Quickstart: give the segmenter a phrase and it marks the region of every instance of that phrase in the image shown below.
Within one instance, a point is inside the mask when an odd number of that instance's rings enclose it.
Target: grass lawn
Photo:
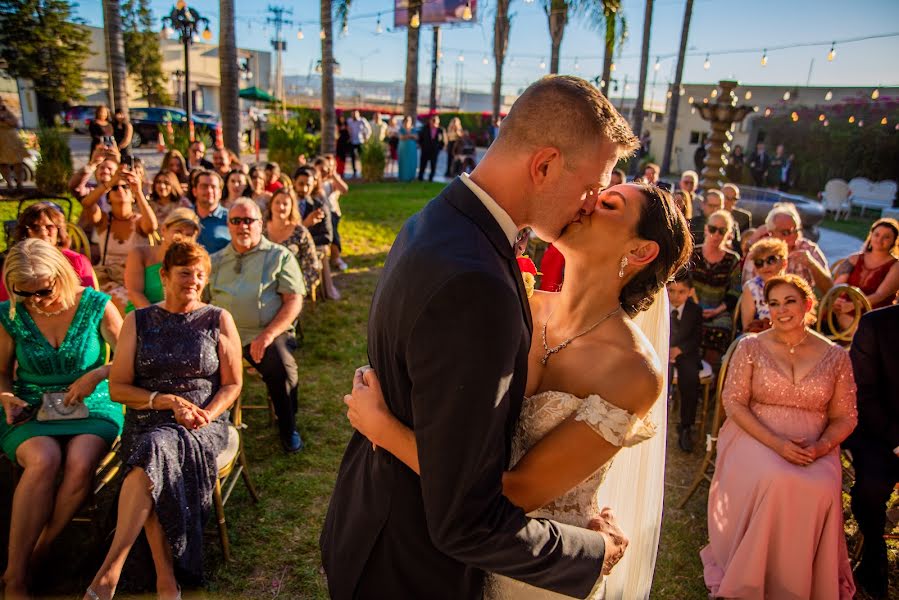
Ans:
[[[834,220],[832,216],[828,216],[820,223],[820,227],[837,231],[865,240],[871,225],[879,218],[876,214],[870,212],[863,216],[853,215],[844,220]]]

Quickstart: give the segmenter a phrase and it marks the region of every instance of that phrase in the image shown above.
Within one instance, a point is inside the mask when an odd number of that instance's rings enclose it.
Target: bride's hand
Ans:
[[[371,441],[374,449],[381,444],[382,436],[394,418],[387,406],[377,377],[374,370],[369,367],[362,367],[355,372],[352,393],[343,397],[348,408],[347,417],[354,428]]]
[[[605,557],[603,562],[602,575],[607,577],[614,567],[622,558],[629,542],[623,531],[619,527],[615,519],[611,509],[607,507],[602,510],[599,517],[591,519],[588,525],[589,529],[599,532],[603,536],[605,544]]]

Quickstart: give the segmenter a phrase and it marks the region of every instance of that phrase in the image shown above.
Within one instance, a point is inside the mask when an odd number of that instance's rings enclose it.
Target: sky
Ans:
[[[751,85],[884,86],[899,86],[899,0],[695,0],[684,75],[684,83],[710,83],[729,77]],[[384,81],[404,80],[406,37],[405,29],[394,30],[391,0],[353,0],[347,36],[340,36],[335,24],[335,57],[342,67],[342,76]],[[473,91],[490,91],[493,77],[492,37],[495,0],[481,0],[472,23],[442,28],[441,84]],[[504,93],[514,94],[542,74],[541,62],[549,63],[550,43],[547,20],[540,1],[512,0],[512,22],[508,54],[504,71]],[[668,83],[673,80],[686,0],[655,0],[651,27],[647,98],[662,101]],[[274,0],[272,5],[292,9],[293,26],[286,26],[282,35],[288,44],[284,57],[285,75],[307,75],[320,57],[319,4],[308,0]],[[562,43],[560,71],[591,79],[601,74],[603,50],[600,33],[583,19],[571,18]],[[622,8],[630,33],[615,62],[619,86],[611,97],[635,96],[639,74],[645,0],[622,0]],[[235,0],[237,19],[237,42],[239,47],[270,50],[274,27],[265,23],[269,5],[257,0]],[[419,83],[429,83],[433,32],[422,26]],[[188,0],[188,4],[210,20],[214,41],[218,39],[218,0]],[[75,12],[91,25],[102,26],[101,0],[83,0]],[[157,22],[173,8],[173,0],[150,0]],[[840,40],[886,34],[894,36],[849,43]],[[831,63],[826,58],[834,39],[836,55]],[[762,48],[767,48],[767,66],[761,66]],[[384,33],[376,34],[379,11]],[[295,37],[302,26],[304,40]],[[745,49],[753,50],[745,53],[726,53]],[[653,67],[660,56],[658,71]],[[707,53],[710,65],[704,68]]]

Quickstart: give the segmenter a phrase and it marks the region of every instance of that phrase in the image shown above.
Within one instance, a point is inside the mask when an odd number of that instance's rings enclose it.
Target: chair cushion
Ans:
[[[228,439],[226,447],[216,458],[216,466],[219,472],[228,467],[233,463],[237,456],[240,445],[240,440],[239,433],[235,427],[229,424],[228,431]]]
[[[707,361],[703,360],[701,362],[700,379],[712,378],[713,372],[710,364]]]

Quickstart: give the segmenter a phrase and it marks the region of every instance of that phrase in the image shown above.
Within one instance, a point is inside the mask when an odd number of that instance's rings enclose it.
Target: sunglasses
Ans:
[[[44,231],[49,232],[56,231],[60,228],[55,224],[33,224],[27,226],[28,230],[35,233]]]
[[[29,298],[33,297],[44,298],[51,296],[54,292],[54,286],[49,288],[42,289],[31,292],[25,291],[21,291],[17,289],[13,288],[13,293],[18,296],[24,298]]]
[[[766,265],[772,266],[782,261],[783,259],[782,257],[775,255],[771,255],[764,259],[758,258],[753,261],[756,268],[761,268]]]
[[[249,226],[261,219],[249,217],[229,217],[229,223],[234,226],[245,225]]]
[[[108,191],[117,191],[121,190],[128,189],[128,185],[122,184],[118,184],[111,186]]]
[[[709,234],[716,234],[725,235],[729,230],[725,227],[718,227],[710,225],[706,225]]]

